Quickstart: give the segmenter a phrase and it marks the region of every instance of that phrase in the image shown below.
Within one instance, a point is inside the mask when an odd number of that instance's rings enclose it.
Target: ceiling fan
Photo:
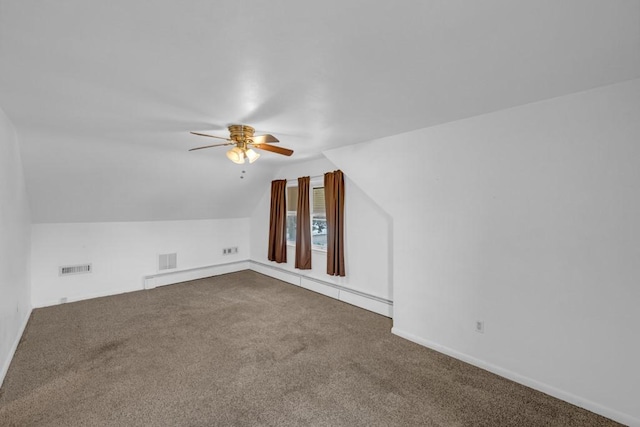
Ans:
[[[287,156],[293,155],[293,150],[276,146],[270,145],[270,143],[276,143],[280,141],[271,134],[254,136],[255,128],[245,125],[230,125],[228,128],[231,137],[227,138],[196,132],[190,132],[191,134],[225,140],[226,143],[215,144],[193,148],[188,151],[191,151],[220,146],[235,146],[226,153],[228,158],[235,163],[242,165],[247,158],[251,164],[260,157],[260,154],[253,150],[253,148],[268,151]]]

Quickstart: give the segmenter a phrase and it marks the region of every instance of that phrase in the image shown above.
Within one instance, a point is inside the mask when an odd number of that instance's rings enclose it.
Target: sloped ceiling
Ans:
[[[640,77],[640,2],[619,0],[433,1],[373,2],[351,0],[312,2],[308,1],[108,0],[0,0],[0,105],[18,130],[34,222],[68,222],[219,218],[248,216],[276,171],[284,165],[321,156],[322,151],[625,80]],[[265,152],[255,164],[238,166],[226,160],[224,147],[188,153],[187,149],[214,141],[188,134],[189,130],[211,131],[223,136],[231,123],[244,123],[279,137],[282,145],[296,150],[291,159]]]

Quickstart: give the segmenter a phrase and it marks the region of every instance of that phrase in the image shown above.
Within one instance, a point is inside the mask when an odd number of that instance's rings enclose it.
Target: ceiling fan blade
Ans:
[[[190,132],[190,133],[195,135],[208,137],[213,138],[221,139],[229,141],[232,141],[228,138],[220,137],[212,135],[196,132]]]
[[[264,150],[287,156],[291,156],[292,155],[294,151],[286,148],[275,146],[274,146],[267,144],[249,144],[255,148],[256,148]]]
[[[195,148],[190,149],[187,151],[193,151],[208,148],[222,146],[234,145],[234,143],[230,143],[232,142],[228,143],[224,143],[211,145],[203,146]]]
[[[269,134],[264,134],[266,135],[261,135],[252,137],[253,143],[255,144],[272,143],[276,143],[280,141],[275,137],[274,136]]]

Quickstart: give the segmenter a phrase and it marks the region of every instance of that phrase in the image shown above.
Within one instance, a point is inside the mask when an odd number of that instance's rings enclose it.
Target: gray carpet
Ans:
[[[392,335],[390,319],[250,271],[242,272],[160,288],[34,310],[0,393],[0,426],[121,426],[138,425],[169,426],[252,425],[387,426],[609,426],[617,423]]]

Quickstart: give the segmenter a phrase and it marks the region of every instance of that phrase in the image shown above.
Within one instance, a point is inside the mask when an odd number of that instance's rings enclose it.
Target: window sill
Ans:
[[[327,249],[326,248],[312,247],[312,251],[315,252],[327,253]],[[288,247],[294,248],[296,247],[295,243],[289,243],[288,241],[287,246]]]

